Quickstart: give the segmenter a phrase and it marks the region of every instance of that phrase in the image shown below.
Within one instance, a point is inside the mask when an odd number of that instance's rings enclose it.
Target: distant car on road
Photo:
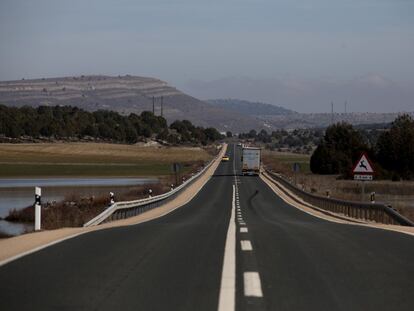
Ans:
[[[228,161],[231,159],[227,156],[223,156],[222,158],[222,162]]]

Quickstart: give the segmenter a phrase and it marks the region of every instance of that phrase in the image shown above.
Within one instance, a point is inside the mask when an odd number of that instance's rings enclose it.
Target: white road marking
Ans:
[[[248,228],[244,227],[243,227],[241,228],[240,229],[240,233],[247,233],[248,232]]]
[[[244,275],[244,295],[248,297],[263,297],[263,295],[261,285],[260,277],[258,272],[244,272],[243,277]]]
[[[239,220],[239,225],[246,225],[246,223],[244,222],[240,222]]]
[[[235,214],[235,186],[233,186],[233,193],[232,208],[226,240],[221,281],[219,298],[218,311],[235,311],[235,299],[236,277],[236,237]]]
[[[250,241],[248,240],[243,240],[239,241],[241,242],[241,247],[242,251],[252,251],[253,249]]]

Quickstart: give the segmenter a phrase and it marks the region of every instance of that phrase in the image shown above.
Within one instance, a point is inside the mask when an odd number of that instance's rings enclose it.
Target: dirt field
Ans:
[[[365,201],[369,202],[371,192],[375,192],[377,202],[382,202],[390,205],[410,219],[414,220],[414,181],[399,181],[397,182],[385,180],[379,180],[365,183],[364,186],[361,182],[350,180],[341,180],[335,175],[315,175],[310,172],[309,167],[310,156],[286,153],[268,151],[266,150],[263,155],[263,161],[265,165],[273,170],[291,178],[294,183],[294,175],[292,171],[292,166],[294,162],[298,162],[301,166],[301,172],[297,174],[296,179],[297,185],[309,192],[313,192],[320,195],[325,195],[328,190],[331,197],[348,200],[357,201]]]
[[[144,176],[167,175],[171,173],[171,164],[175,162],[184,164],[184,171],[188,170],[192,165],[207,161],[213,157],[206,149],[199,148],[157,147],[146,147],[134,145],[129,145],[98,143],[43,143],[41,144],[0,144],[0,177],[39,176]]]

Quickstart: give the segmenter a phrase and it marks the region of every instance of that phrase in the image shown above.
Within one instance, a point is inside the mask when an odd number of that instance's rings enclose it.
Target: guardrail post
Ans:
[[[375,192],[371,192],[370,199],[371,203],[375,203]]]

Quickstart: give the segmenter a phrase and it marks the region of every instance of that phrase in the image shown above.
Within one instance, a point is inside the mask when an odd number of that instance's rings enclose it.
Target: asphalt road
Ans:
[[[0,268],[0,310],[217,310],[221,289],[221,278],[230,218],[232,213],[233,185],[236,184],[236,254],[235,307],[239,310],[414,310],[414,237],[389,231],[332,223],[308,215],[286,204],[257,177],[234,177],[233,162],[239,163],[240,149],[229,145],[228,152],[232,161],[221,163],[215,174],[191,202],[164,217],[135,226],[108,229],[86,234],[60,243],[12,262]]]

